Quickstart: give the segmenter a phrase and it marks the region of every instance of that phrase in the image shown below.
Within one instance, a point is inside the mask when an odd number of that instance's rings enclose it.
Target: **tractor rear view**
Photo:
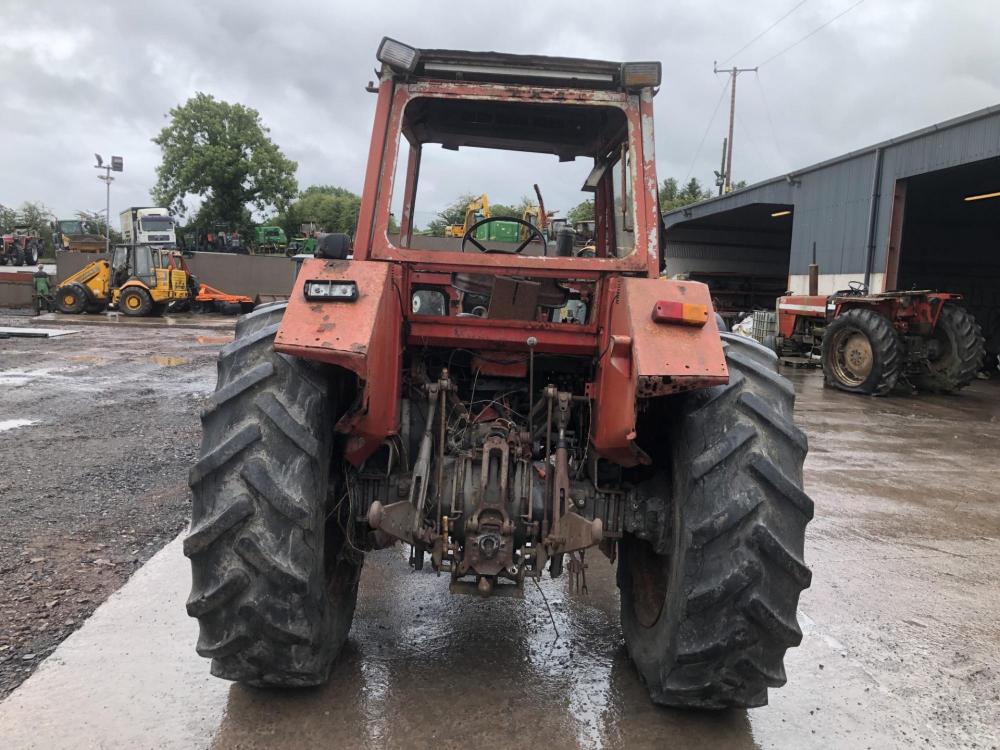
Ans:
[[[299,687],[325,682],[351,627],[365,554],[405,543],[413,569],[433,568],[441,577],[440,595],[524,597],[525,584],[544,576],[575,575],[588,551],[617,564],[624,641],[637,670],[656,703],[695,709],[765,705],[769,689],[785,684],[784,654],[803,638],[795,617],[800,592],[811,583],[803,543],[814,506],[801,485],[807,438],[793,422],[794,388],[778,374],[776,356],[752,340],[719,332],[706,285],[659,278],[663,251],[653,148],[653,96],[660,83],[660,65],[413,48],[384,38],[370,154],[354,242],[324,242],[302,265],[287,303],[263,306],[238,320],[235,340],[220,351],[217,390],[204,406],[201,455],[191,470],[192,524],[184,545],[194,576],[186,611],[201,624],[197,648],[216,676],[258,686]],[[465,157],[470,185],[486,174],[473,163],[488,149],[538,157],[566,170],[562,192],[581,188],[595,203],[594,245],[581,254],[567,232],[553,245],[530,220],[494,214],[447,238],[416,232],[413,217],[424,175],[433,194],[435,169],[454,175],[453,152]],[[501,242],[478,230],[492,222],[514,222],[528,234]],[[505,179],[530,181],[513,166]],[[428,627],[454,628],[445,618]]]
[[[845,391],[879,396],[888,394],[899,385],[908,384],[918,390],[935,393],[954,393],[970,384],[982,366],[985,355],[985,342],[976,319],[961,305],[962,295],[919,290],[869,294],[861,283],[852,283],[851,288],[828,297],[806,296],[787,296],[777,300],[779,353],[790,351],[805,354],[815,350],[821,342],[820,358],[826,383]]]

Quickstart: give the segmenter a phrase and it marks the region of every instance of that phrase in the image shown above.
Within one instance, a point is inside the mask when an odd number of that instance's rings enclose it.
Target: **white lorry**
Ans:
[[[132,245],[177,246],[175,224],[167,208],[155,207],[131,207],[120,214],[121,229],[124,244]]]

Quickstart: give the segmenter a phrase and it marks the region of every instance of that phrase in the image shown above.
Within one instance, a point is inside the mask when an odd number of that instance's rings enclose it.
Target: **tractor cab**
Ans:
[[[145,244],[135,245],[119,245],[114,248],[110,264],[110,303],[128,315],[147,315],[160,313],[172,302],[189,303],[193,295],[193,281],[181,252],[176,249]]]
[[[652,98],[660,76],[659,63],[626,63],[438,50],[411,50],[388,40],[378,95],[389,126],[384,139],[377,133],[382,169],[371,163],[367,186],[376,187],[378,199],[361,206],[354,258],[396,261],[425,272],[414,314],[428,317],[443,309],[448,316],[594,325],[599,281],[614,272],[653,277],[659,273],[659,225],[651,133]],[[548,201],[568,209],[579,204],[592,204],[596,229],[593,253],[581,253],[568,231],[559,242],[547,235],[539,207],[523,197],[517,210],[489,204],[486,195],[520,197],[532,183],[544,185]],[[436,229],[433,220],[443,183],[464,182],[482,195],[468,204],[464,223]],[[405,55],[412,65],[404,68],[391,54]]]

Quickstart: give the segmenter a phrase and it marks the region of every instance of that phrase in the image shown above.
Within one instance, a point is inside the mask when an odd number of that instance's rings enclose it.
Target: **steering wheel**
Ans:
[[[868,290],[867,286],[863,282],[857,281],[849,281],[849,289],[851,293],[857,295],[862,296],[867,294]]]
[[[536,236],[542,241],[543,247],[547,248],[547,241],[539,228],[527,221],[515,217],[505,216],[493,216],[479,221],[468,228],[462,239],[461,251],[465,252],[466,243],[470,242],[479,250],[484,253],[517,254],[521,253],[527,245],[531,243]],[[495,221],[504,221],[516,223],[529,229],[530,233],[527,239],[522,242],[513,250],[491,249],[484,246],[474,236],[475,232],[482,226]]]

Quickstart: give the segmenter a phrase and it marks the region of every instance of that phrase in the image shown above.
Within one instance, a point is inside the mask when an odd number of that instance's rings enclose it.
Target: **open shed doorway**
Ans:
[[[902,216],[895,289],[928,289],[963,293],[968,307],[983,329],[989,361],[995,367],[1000,349],[1000,157],[909,178],[905,183],[905,207]],[[893,276],[893,261],[891,253],[887,283],[891,283]]]
[[[775,311],[776,299],[787,291],[794,215],[791,204],[755,203],[704,217],[676,223],[667,230],[664,273],[673,278],[684,278],[706,283],[710,288],[716,310],[729,325],[755,310]]]

